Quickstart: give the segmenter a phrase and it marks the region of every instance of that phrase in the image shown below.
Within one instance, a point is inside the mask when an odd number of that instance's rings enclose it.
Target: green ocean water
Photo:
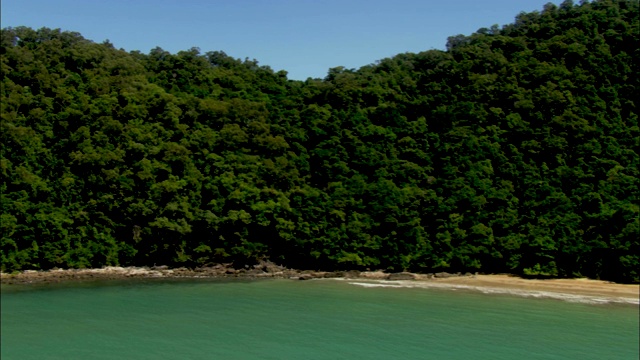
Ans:
[[[572,303],[558,300],[530,298],[445,289],[378,287],[362,287],[348,281],[327,280],[309,281],[275,280],[245,281],[195,280],[185,281],[141,281],[86,283],[49,286],[3,286],[1,297],[1,359],[387,359],[638,359],[639,345],[638,305]]]

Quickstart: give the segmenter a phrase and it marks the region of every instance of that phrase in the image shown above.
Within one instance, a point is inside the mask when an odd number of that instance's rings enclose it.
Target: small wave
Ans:
[[[555,299],[574,303],[593,304],[619,304],[640,305],[640,299],[636,298],[616,297],[607,297],[561,293],[546,291],[527,290],[477,286],[448,284],[425,282],[403,281],[392,281],[378,280],[380,281],[362,282],[349,281],[348,284],[369,288],[435,288],[453,290],[466,290],[477,291],[488,294],[510,295],[523,297],[536,298]]]
[[[382,288],[397,288],[410,287],[410,286],[391,284],[372,283],[360,282],[349,282],[349,284],[356,285],[369,288],[381,287]]]

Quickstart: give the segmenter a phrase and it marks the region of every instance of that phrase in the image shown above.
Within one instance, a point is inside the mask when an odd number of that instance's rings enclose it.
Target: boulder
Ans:
[[[368,271],[366,272],[362,272],[360,275],[361,278],[370,279],[380,280],[384,280],[388,278],[389,274],[385,273],[382,271]]]
[[[268,261],[262,261],[252,267],[262,270],[263,272],[272,273],[276,273],[284,271],[286,268],[273,263]]]
[[[410,273],[406,272],[402,272],[398,273],[393,273],[388,275],[387,279],[390,280],[415,280],[416,278],[415,274]]]
[[[256,268],[252,269],[250,269],[245,272],[247,275],[251,275],[255,276],[260,275],[265,273],[262,269]]]
[[[344,275],[345,278],[359,278],[360,276],[360,271],[355,270],[352,270],[345,272]]]
[[[439,272],[434,275],[434,277],[439,278],[447,278],[456,277],[457,275],[445,272]]]
[[[328,272],[324,273],[323,277],[326,278],[340,278],[345,276],[345,272],[335,271],[333,272]]]

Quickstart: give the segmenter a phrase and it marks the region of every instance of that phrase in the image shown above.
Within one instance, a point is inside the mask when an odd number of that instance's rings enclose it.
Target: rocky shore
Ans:
[[[479,291],[487,293],[506,293],[514,295],[557,298],[572,301],[576,300],[595,303],[610,302],[618,302],[636,304],[640,304],[640,284],[618,284],[605,281],[586,279],[525,279],[510,275],[485,275],[438,272],[440,273],[420,274],[404,272],[394,273],[386,273],[382,271],[333,271],[329,272],[291,269],[267,261],[237,269],[231,264],[219,264],[192,269],[184,268],[169,268],[165,266],[143,267],[107,267],[99,269],[55,269],[47,271],[26,271],[12,274],[0,273],[0,283],[8,285],[15,284],[48,284],[66,282],[155,278],[174,279],[200,278],[245,279],[273,278],[299,280],[325,279],[329,278],[342,279],[354,284],[369,287],[413,287],[462,289]]]
[[[435,278],[448,278],[460,276],[473,276],[469,274],[464,275],[460,274],[439,273],[433,274],[417,274],[404,272],[398,273],[387,273],[380,271],[333,271],[329,272],[291,269],[268,262],[262,262],[251,267],[247,266],[236,270],[231,264],[219,264],[192,269],[184,268],[169,268],[165,266],[143,267],[108,267],[97,269],[56,269],[45,271],[28,270],[18,273],[10,274],[0,273],[0,284],[42,284],[69,281],[112,280],[131,278],[278,278],[300,280],[307,280],[321,278],[337,278],[383,280],[421,280]]]

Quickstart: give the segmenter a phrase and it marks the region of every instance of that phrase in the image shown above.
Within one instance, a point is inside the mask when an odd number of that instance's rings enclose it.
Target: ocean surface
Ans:
[[[639,352],[639,307],[629,304],[577,302],[499,294],[490,294],[454,288],[415,288],[341,280],[253,280],[230,281],[210,280],[155,280],[116,281],[43,286],[3,285],[1,296],[0,358],[4,360],[51,359],[416,359],[626,359],[637,360]]]

